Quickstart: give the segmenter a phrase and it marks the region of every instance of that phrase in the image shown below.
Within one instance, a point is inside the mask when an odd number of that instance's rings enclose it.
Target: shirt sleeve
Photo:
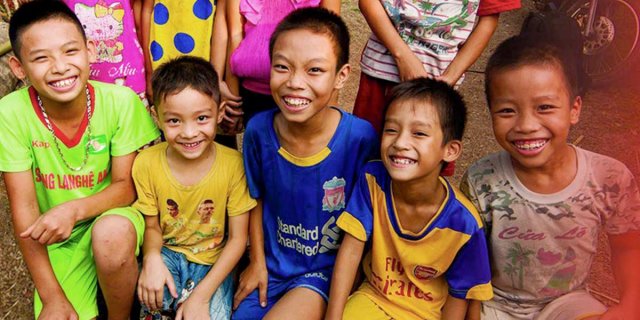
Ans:
[[[131,90],[127,88],[126,93],[121,96],[122,101],[113,101],[118,107],[116,113],[119,117],[118,122],[118,127],[112,138],[111,145],[111,156],[120,156],[128,154],[137,150],[159,136],[159,132],[151,117],[147,111],[139,97]],[[118,97],[114,95],[114,100]]]
[[[135,186],[137,194],[137,199],[132,206],[143,214],[152,216],[160,214],[157,205],[156,197],[153,191],[152,175],[149,169],[150,164],[143,155],[139,155],[134,162],[132,170],[132,176]]]
[[[499,13],[517,9],[521,7],[521,0],[481,0],[478,8],[477,15],[480,16],[485,16]]]
[[[15,93],[10,97],[0,100],[0,172],[20,172],[28,170],[32,168],[33,162],[31,150],[31,139],[21,130],[23,121],[18,118],[13,108],[10,104],[15,103],[22,103],[16,99],[13,99],[17,93]]]
[[[491,276],[488,251],[485,236],[483,229],[478,229],[458,252],[451,265],[445,275],[449,288],[449,295],[460,299],[489,300],[493,297],[493,293],[491,283]]]
[[[253,126],[248,126],[243,138],[243,158],[247,184],[249,189],[249,192],[252,198],[257,199],[262,198],[263,194],[263,179],[261,169],[261,163],[260,154],[258,148],[259,141],[256,138],[257,133]],[[251,120],[255,120],[249,124],[255,123],[256,118]]]
[[[342,230],[359,240],[365,242],[368,240],[371,235],[373,227],[373,212],[371,198],[367,178],[367,174],[363,171],[356,184],[347,205],[346,210],[342,213],[338,219],[337,224]]]
[[[475,185],[469,175],[469,171],[464,173],[464,174],[461,180],[460,189],[463,194],[469,199],[478,212],[482,220],[484,225],[487,230],[487,235],[491,229],[491,215],[484,211],[481,206],[475,186]]]
[[[622,234],[631,231],[640,231],[640,193],[635,179],[630,171],[622,163],[618,163],[619,169],[612,170],[611,172],[618,171],[620,174],[616,182],[606,182],[603,187],[604,195],[609,199],[609,203],[615,207],[609,216],[605,217],[605,230],[610,234]]]
[[[227,212],[228,216],[236,216],[247,212],[256,206],[256,202],[250,195],[247,185],[245,173],[241,160],[233,173],[227,203]]]

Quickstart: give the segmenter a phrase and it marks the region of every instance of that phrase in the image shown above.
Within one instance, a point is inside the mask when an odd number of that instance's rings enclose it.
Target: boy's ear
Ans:
[[[334,88],[335,89],[339,89],[343,88],[348,78],[351,71],[351,68],[349,64],[344,64],[338,71],[336,75],[336,82]]]
[[[86,45],[88,50],[89,56],[89,62],[91,63],[95,63],[97,60],[97,50],[95,44],[93,40],[87,40]]]
[[[13,56],[10,56],[8,61],[9,63],[10,68],[12,72],[18,79],[23,80],[27,77],[26,71],[24,69],[21,62],[20,62],[18,58],[12,55]]]
[[[448,142],[447,142],[444,147],[444,152],[443,161],[450,162],[457,160],[460,156],[462,152],[462,144],[460,140],[452,140]]]
[[[570,120],[571,125],[575,125],[579,122],[580,112],[581,114],[582,101],[581,96],[576,96],[573,101],[570,107]]]
[[[223,121],[225,113],[226,105],[226,101],[221,101],[221,102],[218,107],[216,123],[219,124]]]

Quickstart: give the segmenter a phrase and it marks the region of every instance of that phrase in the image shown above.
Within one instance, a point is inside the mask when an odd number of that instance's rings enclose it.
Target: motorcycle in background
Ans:
[[[640,60],[640,0],[548,0],[545,5],[545,10],[555,10],[566,14],[578,23],[584,38],[583,53],[583,61],[584,69],[594,85],[609,83],[624,77],[634,70],[631,66],[635,66]]]

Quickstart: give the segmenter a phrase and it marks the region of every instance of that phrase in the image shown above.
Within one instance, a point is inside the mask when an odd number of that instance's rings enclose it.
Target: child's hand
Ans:
[[[186,319],[190,320],[195,319],[209,320],[210,318],[209,312],[210,302],[211,297],[201,297],[194,291],[180,306],[177,311],[175,320],[181,320]]]
[[[66,240],[70,235],[76,222],[76,218],[78,215],[78,208],[71,203],[73,202],[66,202],[51,209],[37,219],[33,224],[20,234],[20,237],[25,238],[30,238],[44,245],[48,245]]]
[[[267,296],[268,274],[265,264],[259,265],[253,262],[241,273],[238,288],[234,296],[233,307],[234,311],[242,300],[257,288],[259,291],[259,298],[260,304],[263,308],[267,306]]]
[[[54,300],[48,303],[44,303],[40,314],[37,320],[43,320],[52,319],[59,320],[57,319],[70,320],[78,320],[79,318],[73,307],[67,299],[63,297],[63,299]]]
[[[403,57],[396,60],[397,65],[400,78],[402,82],[411,80],[420,77],[429,77],[422,63],[413,52],[409,51]]]
[[[174,279],[164,263],[161,256],[157,253],[152,255],[146,255],[144,259],[143,264],[138,283],[137,291],[140,302],[151,310],[158,310],[162,308],[164,286],[166,285],[172,297],[176,298],[178,297],[175,286]]]
[[[228,105],[225,108],[225,114],[222,122],[220,125],[226,134],[236,134],[240,133],[243,129],[243,112],[241,108],[237,107],[232,107]]]

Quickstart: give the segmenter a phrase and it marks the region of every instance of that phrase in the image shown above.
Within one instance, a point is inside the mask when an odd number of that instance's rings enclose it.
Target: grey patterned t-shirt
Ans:
[[[489,304],[501,310],[515,312],[535,312],[552,300],[566,293],[583,288],[596,250],[598,232],[602,227],[608,234],[620,234],[632,230],[640,230],[640,195],[634,178],[624,164],[612,158],[581,149],[576,147],[578,163],[577,175],[568,187],[554,194],[541,194],[530,191],[519,181],[513,169],[510,157],[505,151],[490,155],[478,161],[469,168],[463,179],[461,189],[476,206],[485,220],[490,247],[495,298]]]

